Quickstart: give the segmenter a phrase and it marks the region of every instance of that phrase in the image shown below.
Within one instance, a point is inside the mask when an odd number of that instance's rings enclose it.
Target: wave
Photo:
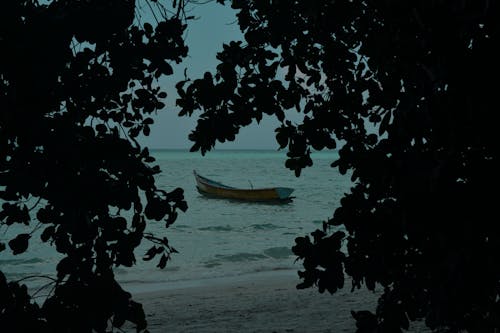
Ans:
[[[287,247],[273,247],[265,249],[262,253],[254,253],[242,252],[231,254],[218,254],[214,256],[216,258],[203,262],[204,267],[210,268],[222,265],[225,262],[234,263],[247,262],[258,261],[268,259],[284,259],[288,258],[293,255],[292,251]]]
[[[30,258],[28,259],[0,259],[0,265],[13,265],[32,264],[36,264],[45,262],[45,260],[41,258]]]
[[[276,259],[285,259],[293,255],[293,254],[290,248],[286,247],[274,247],[263,250],[264,254],[270,257]]]
[[[256,230],[274,230],[279,228],[283,228],[283,227],[275,225],[276,224],[269,223],[266,223],[262,224],[254,224],[249,227],[251,227]]]
[[[249,253],[241,252],[239,253],[224,255],[215,255],[216,258],[222,261],[234,262],[251,261],[255,261],[267,258],[264,254],[256,253]]]
[[[198,228],[198,230],[205,231],[224,231],[222,232],[232,231],[235,229],[229,225],[224,225],[226,226],[210,226],[206,227]]]

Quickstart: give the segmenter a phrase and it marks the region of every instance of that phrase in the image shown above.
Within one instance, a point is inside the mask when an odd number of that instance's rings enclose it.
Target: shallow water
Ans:
[[[329,165],[337,158],[336,152],[322,152],[313,154],[314,166],[303,171],[299,179],[289,170],[284,167],[285,153],[272,151],[220,151],[210,152],[204,157],[197,153],[173,150],[151,151],[163,171],[157,177],[157,186],[168,191],[180,186],[184,189],[189,208],[186,213],[180,213],[178,219],[169,229],[165,229],[163,223],[153,221],[148,225],[149,230],[168,237],[171,245],[179,251],[163,270],[156,268],[157,260],[145,263],[141,258],[144,251],[152,245],[144,241],[137,253],[137,266],[130,268],[116,267],[117,279],[135,290],[147,284],[231,276],[259,272],[301,268],[291,250],[296,237],[305,235],[321,227],[321,222],[331,217],[343,194],[348,191],[351,184],[348,176],[342,176]],[[231,186],[250,188],[279,186],[295,188],[295,199],[289,204],[277,205],[250,203],[205,198],[196,191],[193,169],[202,175]],[[0,266],[10,279],[19,279],[29,275],[53,275],[59,256],[51,247],[39,241],[39,235],[35,234],[28,253],[12,257],[8,250],[0,252]],[[4,241],[20,230],[12,230],[0,233],[0,239]],[[35,279],[30,284],[39,285],[44,281]]]

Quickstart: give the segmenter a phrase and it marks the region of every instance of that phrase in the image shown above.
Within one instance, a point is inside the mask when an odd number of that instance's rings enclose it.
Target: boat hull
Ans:
[[[202,194],[209,197],[224,198],[229,199],[260,202],[258,201],[289,201],[292,199],[290,196],[294,189],[284,187],[249,189],[241,189],[230,187],[201,176],[194,172],[198,191]]]

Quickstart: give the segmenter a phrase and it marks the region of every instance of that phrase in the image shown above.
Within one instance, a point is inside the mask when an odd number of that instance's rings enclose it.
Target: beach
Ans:
[[[296,237],[303,237],[318,228],[328,219],[352,184],[348,175],[342,175],[329,164],[338,157],[336,152],[316,153],[314,165],[297,178],[283,167],[285,156],[283,152],[265,151],[228,151],[212,152],[203,157],[184,151],[154,151],[155,157],[163,172],[157,176],[157,186],[168,191],[182,187],[189,207],[167,231],[163,223],[149,222],[147,231],[161,237],[166,236],[179,253],[175,253],[165,269],[156,268],[157,260],[145,261],[138,259],[151,247],[151,243],[144,241],[136,251],[137,263],[132,267],[116,267],[114,271],[118,282],[145,306],[150,332],[356,332],[355,322],[351,315],[350,310],[375,310],[379,289],[376,294],[365,290],[351,291],[351,281],[346,279],[344,289],[333,295],[326,293],[320,294],[316,288],[297,290],[296,285],[301,282],[296,272],[304,267],[291,250]],[[250,187],[249,182],[257,187],[282,186],[295,188],[293,202],[283,205],[272,205],[209,199],[198,193],[192,171],[194,166],[207,177],[238,187]],[[54,275],[56,264],[63,257],[45,242],[31,242],[29,251],[14,257],[7,251],[0,252],[0,266],[10,280],[18,280],[30,276]],[[0,241],[7,242],[18,234],[32,232],[23,225],[14,225],[0,236]],[[46,283],[45,279],[25,280],[34,291]],[[38,240],[43,229],[39,229],[31,238]],[[347,251],[344,243],[341,250]],[[131,326],[126,331],[134,332]]]
[[[304,332],[356,332],[355,322],[351,315],[350,310],[374,310],[378,294],[361,289],[350,293],[350,284],[335,294],[324,293],[320,294],[316,288],[297,290],[295,286],[299,281],[295,271],[283,271],[281,272],[269,272],[207,280],[174,285],[165,285],[162,289],[134,293],[134,299],[142,303],[147,316],[149,332]]]

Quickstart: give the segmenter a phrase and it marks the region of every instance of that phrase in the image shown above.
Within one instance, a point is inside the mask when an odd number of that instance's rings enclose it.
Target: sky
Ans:
[[[188,149],[192,146],[192,142],[188,140],[188,135],[196,126],[196,115],[189,117],[178,117],[179,108],[175,106],[176,94],[175,84],[184,78],[184,69],[187,69],[188,76],[192,79],[200,78],[205,71],[214,71],[217,64],[216,53],[222,49],[222,45],[232,40],[242,39],[242,35],[236,22],[236,12],[229,7],[212,2],[194,7],[188,15],[194,15],[198,19],[189,21],[185,41],[189,48],[189,55],[182,63],[174,67],[174,75],[167,77],[159,82],[168,95],[165,101],[166,107],[154,117],[155,123],[151,128],[151,136],[141,138],[141,143],[152,149]],[[274,129],[280,124],[274,118],[268,117],[262,120],[258,126],[255,122],[247,127],[242,129],[234,142],[218,143],[215,149],[279,149],[275,139]]]

